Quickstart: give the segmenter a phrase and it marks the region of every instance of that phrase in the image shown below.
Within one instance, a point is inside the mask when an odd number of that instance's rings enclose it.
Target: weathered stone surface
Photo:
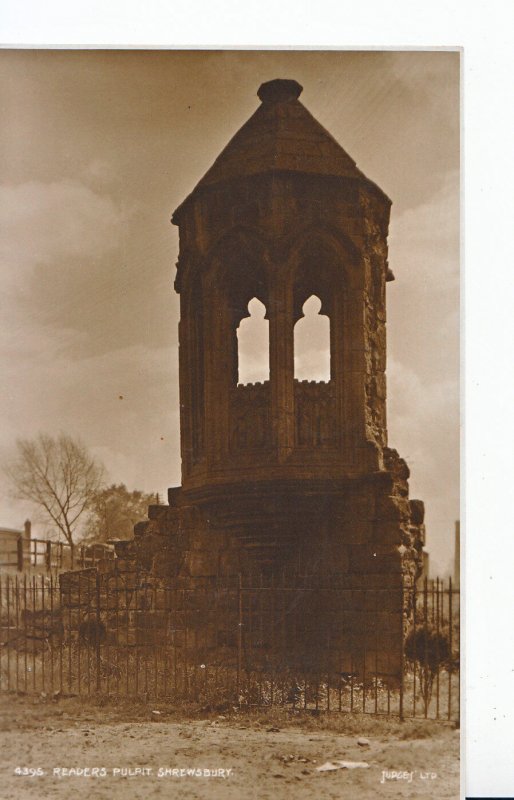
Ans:
[[[425,509],[423,501],[415,499],[411,499],[410,502],[411,522],[415,525],[422,525],[424,521]]]
[[[150,505],[148,509],[148,516],[149,520],[162,520],[167,519],[169,515],[171,510],[169,506],[163,505],[157,504],[159,505]]]
[[[192,550],[185,555],[184,570],[186,574],[198,576],[215,576],[218,572],[218,560],[215,555],[210,551]]]
[[[402,562],[400,553],[391,551],[386,554],[381,554],[376,552],[376,546],[364,545],[366,546],[357,545],[350,548],[350,570],[355,573],[360,573],[364,575],[370,573],[398,573],[400,576],[402,572]]]
[[[390,546],[410,545],[411,541],[411,527],[405,523],[402,523],[397,520],[386,520],[376,520],[373,526],[373,531],[372,535],[368,541],[383,545]]]
[[[234,549],[230,549],[220,553],[219,569],[220,575],[233,575],[238,574],[241,570],[242,565],[241,562],[241,555],[239,551]]]
[[[119,540],[115,542],[114,546],[116,557],[127,558],[134,557],[136,552],[136,546],[135,542],[132,538],[131,540]]]

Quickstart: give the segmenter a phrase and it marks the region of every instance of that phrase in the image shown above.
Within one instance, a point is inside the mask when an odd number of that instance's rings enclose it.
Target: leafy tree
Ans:
[[[90,454],[84,444],[79,440],[63,434],[56,438],[41,433],[33,440],[23,439],[17,440],[17,454],[5,468],[5,472],[14,490],[14,495],[19,499],[27,500],[36,506],[41,511],[44,518],[54,524],[71,548],[75,544],[78,530],[85,513],[102,484],[104,472],[103,466]]]
[[[158,495],[144,492],[137,490],[129,491],[124,484],[117,485],[113,484],[96,492],[92,500],[86,528],[86,541],[103,542],[111,538],[124,539],[132,538],[134,525],[147,517],[148,506],[159,502]]]

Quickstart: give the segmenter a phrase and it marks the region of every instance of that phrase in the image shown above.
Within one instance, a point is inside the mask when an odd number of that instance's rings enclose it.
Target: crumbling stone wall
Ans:
[[[68,635],[101,640],[111,646],[155,644],[161,629],[162,637],[180,649],[182,640],[194,636],[197,657],[234,667],[238,658],[238,595],[225,595],[225,605],[214,610],[216,578],[237,584],[240,575],[257,585],[261,569],[270,577],[270,562],[278,578],[285,573],[286,582],[296,575],[310,575],[312,592],[301,592],[286,629],[295,637],[279,652],[269,633],[252,651],[247,666],[257,671],[278,663],[290,670],[314,670],[313,654],[323,652],[330,637],[330,669],[360,676],[377,674],[389,680],[400,674],[402,642],[410,618],[409,593],[419,571],[419,554],[424,541],[423,502],[408,499],[408,467],[395,450],[384,449],[385,470],[334,493],[321,507],[318,499],[274,497],[265,519],[258,499],[235,502],[230,514],[224,504],[187,505],[179,488],[169,491],[170,504],[150,506],[148,521],[136,524],[134,540],[116,543],[116,559],[100,563],[98,568],[61,575],[62,621]],[[202,588],[202,592],[189,592],[186,605],[180,589]],[[268,630],[279,624],[269,608]],[[212,596],[204,588],[212,585]]]

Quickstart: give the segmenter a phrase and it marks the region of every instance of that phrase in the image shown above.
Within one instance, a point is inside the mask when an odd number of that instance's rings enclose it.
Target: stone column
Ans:
[[[276,281],[270,292],[269,316],[271,404],[271,415],[273,422],[273,441],[277,451],[279,463],[286,460],[294,445],[294,396],[293,389],[294,367],[294,346],[292,300],[292,290],[289,282],[284,275],[277,272]]]
[[[228,396],[232,371],[231,361],[233,354],[227,339],[231,335],[229,314],[225,292],[219,288],[214,281],[208,281],[205,287],[205,297],[209,299],[204,304],[205,319],[206,323],[204,330],[205,354],[205,398],[206,420],[206,448],[209,467],[221,466],[226,460],[228,450],[229,430],[229,417]]]

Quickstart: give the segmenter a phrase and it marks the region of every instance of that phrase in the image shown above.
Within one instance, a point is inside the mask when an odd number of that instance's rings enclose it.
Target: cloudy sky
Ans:
[[[295,78],[305,87],[301,100],[354,158],[361,170],[391,196],[390,263],[397,280],[388,285],[388,422],[390,442],[411,466],[411,495],[426,501],[428,544],[434,570],[445,571],[453,555],[453,525],[459,514],[459,55],[451,52],[122,52],[0,51],[3,121],[0,144],[2,179],[0,187],[1,315],[0,462],[12,455],[16,438],[63,431],[79,436],[105,464],[111,480],[153,492],[180,484],[177,339],[178,299],[172,289],[178,246],[177,229],[170,225],[171,213],[197,183],[230,138],[258,106],[256,92],[261,82],[277,77]],[[0,525],[20,526],[31,509],[10,499],[4,479],[0,477]]]

